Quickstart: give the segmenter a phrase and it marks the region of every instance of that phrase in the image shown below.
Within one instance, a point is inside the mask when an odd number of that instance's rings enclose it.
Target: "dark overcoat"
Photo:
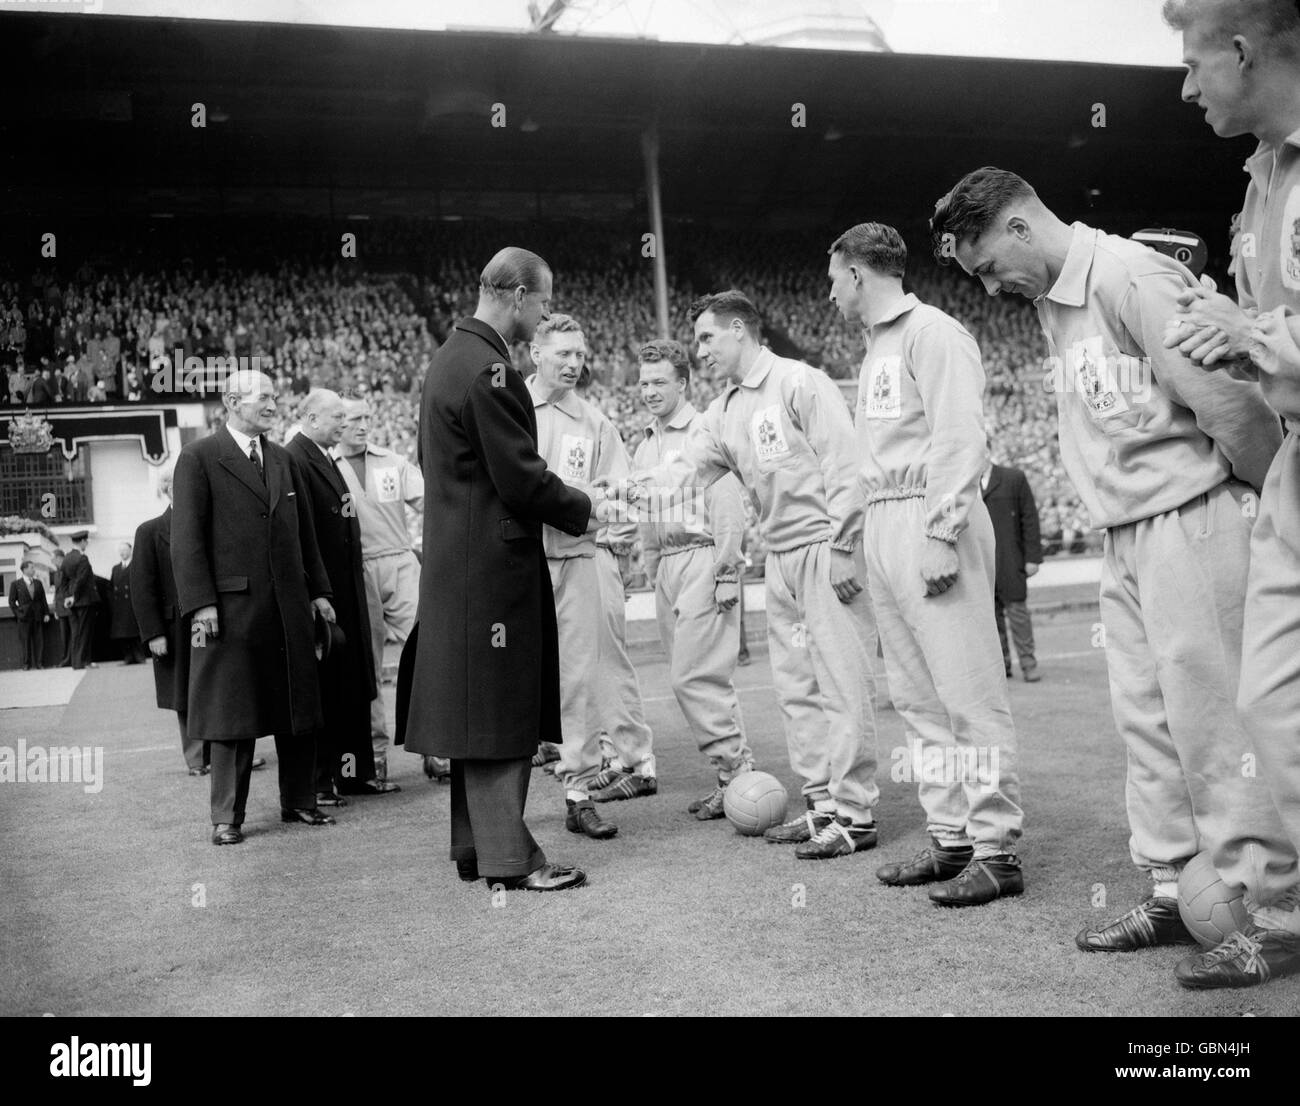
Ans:
[[[75,547],[66,554],[63,564],[63,577],[61,584],[64,590],[64,597],[72,597],[74,608],[93,606],[98,604],[100,599],[95,583],[95,576],[89,560],[81,550]]]
[[[139,633],[132,605],[130,568],[119,563],[111,569],[111,614],[110,637],[114,639],[129,639],[133,642],[138,639]]]
[[[305,480],[297,464],[282,447],[263,438],[265,485],[250,459],[239,448],[224,425],[213,434],[184,446],[176,463],[173,486],[172,559],[179,608],[187,622],[198,609],[215,604],[219,612],[218,638],[207,638],[190,628],[189,736],[197,740],[236,741],[272,734],[311,734],[321,723],[311,600],[330,595],[329,582],[318,551]]]
[[[410,752],[462,759],[511,759],[533,756],[539,741],[561,742],[558,648],[554,599],[541,539],[543,523],[575,536],[586,531],[592,505],[587,495],[562,483],[537,453],[537,430],[532,397],[511,361],[505,343],[491,326],[473,318],[459,321],[427,370],[422,394],[419,439],[425,487],[423,549],[418,622],[432,632],[418,634],[404,740]]]
[[[136,532],[130,569],[132,604],[141,639],[146,643],[159,636],[167,640],[167,654],[152,658],[157,707],[187,713],[190,641],[187,620],[178,608],[171,558],[172,509],[170,504],[162,515],[140,524]]]
[[[377,695],[374,658],[365,588],[360,527],[355,507],[351,507],[347,483],[331,459],[316,445],[299,432],[284,448],[300,463],[309,494],[320,555],[331,585],[331,602],[353,657],[360,651],[360,661],[356,664],[343,663],[340,670],[349,686],[339,690],[347,699],[359,698],[368,703]]]
[[[1027,596],[1026,563],[1041,563],[1043,558],[1037,509],[1028,481],[1023,472],[1017,468],[993,465],[987,487],[983,494],[994,528],[996,547],[995,596],[1003,602],[1024,602]]]

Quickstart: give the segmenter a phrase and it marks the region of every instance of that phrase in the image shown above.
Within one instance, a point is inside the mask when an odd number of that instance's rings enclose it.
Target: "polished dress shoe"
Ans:
[[[343,794],[352,795],[377,795],[392,794],[401,791],[400,785],[388,781],[375,779],[361,782],[353,782],[341,785],[338,790]]]
[[[458,875],[462,881],[471,882],[478,880],[480,877],[477,866],[476,860],[457,860],[456,864]]]
[[[541,892],[565,890],[581,886],[586,883],[586,874],[583,870],[570,866],[552,864],[548,862],[524,877],[510,877],[494,879],[489,876],[486,881],[490,888],[502,887],[508,890],[528,890]]]
[[[953,879],[967,866],[973,857],[973,848],[969,846],[945,847],[933,836],[929,846],[908,862],[887,864],[878,869],[876,875],[881,882],[891,886],[914,886]]]
[[[211,839],[213,846],[230,845],[242,843],[244,838],[240,827],[232,824],[216,824],[213,828]]]
[[[1264,929],[1251,923],[1244,931],[1234,933],[1217,946],[1182,960],[1175,968],[1175,977],[1182,986],[1193,989],[1240,988],[1255,986],[1276,978],[1282,978],[1300,973],[1300,936],[1286,931]]]
[[[589,800],[578,802],[566,799],[566,829],[571,832],[582,834],[594,839],[606,839],[614,837],[619,831],[614,823],[604,820],[596,810],[594,804]]]
[[[940,906],[963,907],[982,905],[1001,897],[1017,896],[1023,893],[1024,885],[1022,873],[1018,859],[1008,853],[981,859],[972,859],[954,879],[934,885],[928,893],[931,901]]]
[[[451,764],[448,758],[425,755],[423,759],[423,771],[427,778],[434,781],[449,780],[451,776]]]
[[[318,792],[316,795],[316,803],[318,808],[323,806],[334,807],[346,807],[348,804],[346,799],[340,794],[332,792]]]
[[[1083,951],[1122,952],[1157,946],[1195,944],[1195,940],[1181,920],[1177,900],[1173,898],[1153,896],[1111,923],[1098,929],[1084,928],[1075,938],[1077,946]]]
[[[281,808],[281,814],[282,822],[299,822],[312,826],[335,824],[335,818],[325,814],[318,808],[305,808],[291,809]]]

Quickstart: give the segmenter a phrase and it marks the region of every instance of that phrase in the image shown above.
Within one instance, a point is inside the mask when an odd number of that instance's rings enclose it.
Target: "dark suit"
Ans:
[[[592,503],[583,492],[565,486],[538,454],[533,400],[499,335],[486,323],[469,318],[457,323],[425,374],[418,439],[426,488],[419,622],[438,631],[411,636],[415,656],[409,703],[403,706],[406,748],[411,752],[452,758],[452,859],[478,861],[479,871],[489,878],[526,875],[545,861],[523,820],[531,759],[540,741],[561,742],[558,651],[554,599],[541,539],[543,523],[575,536],[586,531]]]
[[[83,669],[91,661],[95,611],[99,601],[92,567],[88,559],[80,549],[75,547],[64,557],[63,568],[66,596],[73,599],[70,617],[71,627],[70,659],[73,669]]]
[[[275,734],[282,808],[314,808],[314,736],[322,721],[313,631],[312,599],[330,596],[329,582],[317,548],[306,483],[298,465],[283,448],[261,437],[264,479],[224,425],[210,436],[190,443],[180,453],[174,475],[171,555],[179,609],[188,621],[198,609],[214,605],[218,611],[218,637],[207,638],[198,627],[191,627],[188,702],[189,730],[194,738],[211,742],[212,823],[242,825],[256,737]]]
[[[188,730],[188,687],[190,642],[188,621],[178,609],[171,559],[172,508],[170,504],[162,515],[141,524],[136,531],[130,571],[130,598],[141,638],[146,642],[158,637],[166,638],[168,652],[153,659],[157,707],[177,712],[183,755],[188,768],[197,769],[206,766],[209,759],[207,743],[190,737]]]
[[[331,649],[330,667],[335,676],[322,686],[323,729],[318,736],[316,790],[320,793],[332,792],[337,784],[346,788],[375,778],[368,704],[376,697],[377,687],[362,563],[360,525],[345,482],[333,459],[301,432],[286,445],[286,451],[300,462],[310,497],[317,542],[330,583],[337,624],[346,639],[338,657]]]
[[[43,633],[44,621],[50,613],[42,582],[34,578],[30,580],[21,575],[11,583],[8,594],[8,602],[17,624],[22,650],[23,668],[43,668]]]
[[[32,406],[40,406],[52,404],[55,400],[54,383],[45,380],[43,375],[38,374],[33,381],[27,392],[25,403]]]
[[[1006,671],[1011,673],[1011,656],[1006,623],[1010,622],[1011,634],[1023,672],[1032,672],[1036,666],[1032,622],[1027,603],[1027,563],[1041,564],[1043,558],[1037,509],[1029,484],[1023,472],[1013,467],[993,465],[983,495],[994,527],[996,550],[996,566],[994,606]]]

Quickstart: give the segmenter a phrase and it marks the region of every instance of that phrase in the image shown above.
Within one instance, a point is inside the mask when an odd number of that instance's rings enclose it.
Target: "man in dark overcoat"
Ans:
[[[110,621],[110,636],[116,649],[122,653],[124,664],[141,664],[143,659],[140,648],[140,633],[132,604],[131,589],[131,567],[133,556],[133,547],[131,543],[122,542],[119,547],[120,562],[112,567],[110,578],[111,586],[109,615]]]
[[[60,641],[58,667],[68,667],[71,663],[71,621],[70,612],[63,602],[67,596],[67,574],[63,568],[66,556],[62,549],[55,549],[52,555],[54,568],[51,574],[51,588],[54,598],[52,611],[58,627]]]
[[[85,553],[89,537],[88,531],[83,530],[69,535],[74,548],[64,558],[63,567],[64,607],[70,617],[70,659],[72,668],[98,667],[91,659],[95,612],[99,601],[93,569]]]
[[[322,722],[314,642],[313,607],[333,623],[329,582],[317,548],[306,483],[297,462],[266,436],[275,419],[277,399],[271,379],[261,372],[241,371],[231,374],[222,395],[228,421],[213,434],[184,446],[175,465],[171,552],[179,608],[189,624],[188,729],[193,738],[210,742],[212,843],[239,844],[256,738],[273,733],[277,750],[282,820],[316,826],[334,822],[316,806],[314,786],[315,734]]]
[[[1018,468],[989,463],[982,478],[983,497],[994,527],[996,555],[994,610],[1007,677],[1013,673],[1007,623],[1026,682],[1037,682],[1041,677],[1037,670],[1031,616],[1027,604],[1027,578],[1038,572],[1043,556],[1036,504],[1025,474]]]
[[[370,704],[378,693],[364,579],[360,526],[356,508],[345,480],[329,450],[340,440],[344,423],[344,403],[334,391],[319,389],[311,391],[300,407],[300,431],[285,447],[300,464],[310,497],[317,542],[331,586],[331,602],[346,641],[340,655],[331,659],[335,677],[322,685],[323,727],[317,738],[316,798],[319,806],[347,805],[341,794],[388,794],[401,790],[397,784],[377,779],[371,741]]]
[[[171,503],[172,473],[166,470],[159,478],[159,493],[168,500],[168,506],[162,514],[143,523],[137,528],[130,568],[130,596],[140,635],[153,657],[156,703],[159,708],[176,712],[184,759],[190,776],[207,775],[209,770],[209,748],[206,742],[192,738],[188,730],[189,624],[178,608],[171,559],[172,508]]]
[[[550,308],[551,270],[538,255],[513,247],[498,252],[481,274],[479,305],[473,317],[459,321],[429,366],[421,400],[419,448],[426,488],[423,551],[418,622],[437,631],[417,635],[405,734],[407,751],[452,759],[451,855],[463,880],[484,876],[490,885],[556,891],[586,882],[582,870],[549,864],[523,820],[532,759],[541,741],[561,742],[558,649],[554,600],[541,537],[543,523],[575,536],[586,532],[593,516],[593,498],[559,480],[539,455],[532,398],[510,358],[510,342],[529,339]],[[594,493],[604,519],[613,505]]]

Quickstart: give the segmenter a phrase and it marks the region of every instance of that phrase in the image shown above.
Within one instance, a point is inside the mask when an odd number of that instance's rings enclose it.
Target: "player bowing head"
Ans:
[[[1063,244],[1068,248],[1071,231],[1044,205],[1030,184],[1013,172],[987,166],[967,174],[948,194],[938,201],[931,224],[935,255],[943,264],[954,258],[968,274],[979,278],[988,294],[1015,293],[1033,300],[1050,289],[1053,279],[1047,254]]]

